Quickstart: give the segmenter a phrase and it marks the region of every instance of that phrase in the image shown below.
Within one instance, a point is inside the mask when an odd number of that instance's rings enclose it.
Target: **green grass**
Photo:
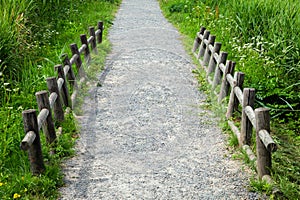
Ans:
[[[94,0],[82,1],[51,1],[51,5],[43,1],[35,1],[5,0],[0,2],[0,14],[3,16],[0,21],[0,106],[0,199],[56,199],[58,195],[57,188],[63,185],[60,165],[61,161],[67,157],[72,156],[74,152],[73,147],[75,140],[78,136],[75,121],[72,115],[68,115],[63,123],[56,123],[56,127],[60,124],[63,128],[63,133],[58,139],[55,148],[56,154],[52,155],[48,152],[54,147],[47,146],[42,131],[41,136],[44,160],[46,164],[46,172],[37,177],[31,175],[27,153],[20,150],[19,145],[25,134],[23,128],[22,111],[30,108],[37,109],[37,105],[35,101],[35,92],[47,89],[45,78],[54,75],[53,65],[61,63],[60,57],[63,52],[70,55],[69,44],[76,42],[79,46],[80,42],[79,34],[86,33],[89,26],[95,26],[99,20],[104,21],[105,27],[105,37],[120,1],[98,1]],[[97,58],[91,66],[92,71],[97,69],[93,65],[99,66],[103,61],[105,56],[109,50],[109,43],[105,39],[103,44],[99,45],[100,61]]]
[[[264,0],[242,1],[244,0],[215,0],[211,1],[205,0],[159,0],[162,9],[165,15],[186,37],[189,45],[189,49],[191,49],[196,34],[199,30],[200,26],[204,26],[214,35],[216,35],[217,41],[222,43],[222,51],[228,52],[229,59],[237,62],[236,70],[246,73],[244,87],[251,87],[256,89],[256,103],[255,107],[267,107],[271,109],[272,124],[271,131],[272,136],[279,147],[278,151],[273,154],[273,163],[272,174],[274,181],[274,186],[280,190],[279,195],[271,195],[272,198],[279,199],[299,199],[300,193],[299,175],[300,163],[299,151],[300,135],[300,101],[300,84],[299,80],[300,74],[300,65],[299,58],[300,40],[299,36],[300,28],[300,4],[295,0],[278,1]],[[205,74],[199,76],[200,88],[208,94],[208,99],[212,104],[209,108],[213,108],[214,101],[210,96],[209,88],[204,80]],[[255,183],[252,188],[255,190],[264,190],[264,183]],[[236,143],[234,136],[230,141],[232,146]],[[197,73],[202,71],[196,70]]]

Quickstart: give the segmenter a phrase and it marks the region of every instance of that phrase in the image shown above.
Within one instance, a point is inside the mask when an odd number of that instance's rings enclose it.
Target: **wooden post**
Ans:
[[[197,34],[195,39],[194,42],[192,50],[192,53],[196,52],[196,51],[199,47],[199,46],[201,43],[201,38],[200,40],[199,35],[203,35],[204,31],[205,31],[205,27],[201,27],[198,33]]]
[[[239,141],[240,141],[240,146],[242,146],[246,144],[249,145],[251,144],[252,130],[253,126],[247,115],[245,110],[246,106],[250,106],[250,107],[254,108],[255,98],[255,89],[251,88],[245,88],[243,91],[243,97],[242,114],[241,133]]]
[[[261,140],[259,136],[259,132],[262,130],[270,131],[270,118],[269,109],[265,108],[257,108],[256,110],[255,108],[256,126],[256,142],[257,162],[257,168],[258,174],[260,179],[261,178],[265,175],[270,175],[271,163],[271,152],[267,150],[265,146]]]
[[[28,154],[29,158],[31,171],[33,175],[38,175],[44,172],[45,168],[45,166],[43,160],[42,150],[40,141],[40,137],[39,133],[38,126],[36,111],[32,109],[30,110],[26,110],[22,112],[24,128],[25,133],[32,131],[35,133],[35,138],[33,142],[30,146],[28,150]]]
[[[222,62],[225,66],[226,62],[226,61],[228,53],[226,52],[222,52],[219,57],[219,59],[216,66],[215,71],[213,83],[212,86],[213,91],[220,82],[222,76],[222,72],[220,68],[219,67],[219,66]]]
[[[63,54],[62,56],[63,58],[63,62],[64,66],[68,65],[70,67],[67,74],[68,81],[73,88],[76,84],[76,78],[71,64],[67,54]]]
[[[104,29],[103,22],[101,21],[97,23],[99,24],[97,25],[99,30],[101,31],[97,39],[97,41],[99,44],[102,43],[103,37],[103,31]]]
[[[204,33],[203,38],[200,45],[199,50],[197,57],[197,59],[201,58],[204,54],[206,46],[205,42],[206,38],[207,40],[210,34],[210,31],[209,30],[205,30]]]
[[[56,78],[55,77],[51,77],[46,79],[47,80],[47,84],[49,92],[52,93],[56,93],[58,97],[57,98],[54,104],[54,116],[56,120],[61,122],[62,121],[64,120],[64,113],[63,108],[61,104],[61,100],[58,87]]]
[[[74,43],[70,45],[70,50],[71,48],[72,55],[76,55],[74,54],[78,55],[78,57],[75,62],[78,72],[82,65],[82,62],[78,48],[76,43]]]
[[[62,78],[64,81],[62,87],[62,95],[63,101],[65,105],[65,106],[70,107],[72,107],[71,104],[70,96],[66,80],[64,72],[61,64],[54,66],[55,69],[58,73],[58,78]]]
[[[80,36],[81,42],[83,45],[87,45],[86,46],[84,53],[84,56],[86,63],[89,63],[91,59],[89,47],[86,34],[81,34]]]
[[[221,87],[220,93],[218,98],[218,102],[221,103],[221,102],[228,94],[230,86],[230,84],[228,83],[226,75],[229,74],[233,74],[233,73],[235,66],[235,62],[229,61],[227,61],[225,71],[222,82]]]
[[[215,72],[215,68],[217,64],[217,60],[214,58],[214,54],[217,53],[219,55],[221,47],[221,43],[216,42],[214,45],[213,51],[210,53],[212,54],[209,61],[207,73],[207,78],[214,70]]]
[[[238,105],[238,100],[235,95],[234,91],[234,87],[238,87],[242,88],[242,87],[244,80],[244,73],[240,72],[235,72],[234,77],[235,82],[234,86],[231,91],[229,102],[227,109],[226,117],[227,119],[231,118],[235,107],[236,109]]]
[[[209,48],[209,45],[214,45],[215,40],[216,36],[212,35],[209,35],[208,41],[208,45],[207,43],[203,59],[203,66],[207,66],[211,57],[212,53]]]
[[[89,27],[89,32],[91,37],[92,35],[94,38],[91,42],[91,48],[93,52],[97,54],[98,51],[97,50],[96,36],[95,32],[95,28],[93,27]]]
[[[35,94],[36,96],[38,106],[39,110],[40,111],[45,108],[45,109],[49,110],[49,113],[44,124],[43,125],[43,131],[46,137],[46,140],[48,144],[50,144],[55,141],[56,137],[56,134],[54,124],[52,118],[52,114],[49,101],[48,92],[46,91],[40,91]]]

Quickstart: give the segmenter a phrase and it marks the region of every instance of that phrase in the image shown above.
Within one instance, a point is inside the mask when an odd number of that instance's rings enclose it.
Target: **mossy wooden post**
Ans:
[[[210,31],[209,30],[205,30],[203,36],[203,38],[200,45],[199,50],[197,57],[197,59],[200,59],[204,54],[206,47],[205,40],[207,40],[210,34]]]
[[[97,41],[100,45],[102,43],[103,37],[103,33],[104,29],[103,22],[101,21],[99,21],[97,25],[97,26],[100,31],[100,33],[97,39]]]
[[[207,72],[207,78],[214,70],[215,72],[215,68],[217,64],[217,60],[215,59],[214,54],[217,53],[219,55],[221,47],[221,43],[217,42],[215,44],[214,42],[214,47],[212,52],[210,53],[212,54],[209,61]]]
[[[90,36],[93,36],[93,40],[91,42],[91,48],[93,52],[97,54],[98,50],[97,52],[97,44],[96,39],[95,28],[93,27],[89,27],[89,30]]]
[[[240,87],[241,89],[244,81],[244,73],[240,72],[235,72],[234,77],[235,83],[234,81],[234,86],[231,91],[230,96],[230,97],[227,109],[226,118],[228,119],[232,117],[234,109],[237,108],[238,104],[238,100],[235,95],[234,90],[235,87]]]
[[[67,75],[68,81],[73,88],[76,84],[76,78],[71,64],[69,58],[67,54],[64,54],[62,55],[63,59],[63,63],[65,67],[66,65],[70,67],[69,68]]]
[[[216,36],[212,35],[209,35],[208,41],[208,45],[207,43],[206,48],[204,53],[203,62],[203,66],[207,66],[209,63],[210,58],[212,54],[212,53],[209,47],[210,45],[214,45],[215,40]]]
[[[251,144],[252,130],[253,126],[247,115],[245,110],[247,105],[253,108],[254,108],[255,98],[255,89],[251,88],[245,88],[243,91],[243,98],[242,111],[242,115],[241,132],[240,137],[239,142],[240,140],[240,146],[242,146],[246,144],[249,145]]]
[[[64,104],[68,107],[72,107],[70,97],[69,91],[66,79],[63,68],[61,64],[57,64],[59,65],[55,65],[55,67],[54,67],[58,74],[58,78],[62,78],[64,81],[62,87],[62,91],[61,91]]]
[[[267,149],[261,140],[259,134],[260,131],[263,130],[270,132],[270,118],[269,109],[265,108],[257,108],[256,110],[255,108],[256,128],[256,142],[257,162],[257,168],[258,174],[260,179],[261,178],[265,175],[270,175],[271,163],[271,152],[267,150]]]
[[[38,175],[44,172],[45,168],[45,166],[43,160],[42,150],[41,145],[39,132],[37,118],[36,110],[30,109],[31,110],[26,110],[22,112],[22,113],[24,128],[25,133],[32,131],[35,133],[35,138],[33,142],[30,146],[28,150],[28,156],[29,158],[31,171],[33,175]]]
[[[72,55],[78,55],[78,57],[75,61],[75,65],[76,65],[78,71],[80,71],[81,65],[82,67],[82,62],[78,48],[77,44],[75,43],[74,43],[70,45],[70,50],[71,48]]]
[[[222,62],[225,66],[226,62],[226,61],[228,54],[227,52],[223,52],[219,55],[219,59],[216,66],[215,70],[214,77],[212,85],[212,87],[213,91],[220,82],[222,76],[222,72],[219,66]]]
[[[89,47],[86,34],[81,34],[80,37],[82,45],[86,45],[86,47],[84,51],[84,56],[86,64],[87,63],[89,63],[91,59]]]
[[[46,137],[46,140],[48,144],[50,144],[54,142],[56,138],[56,134],[54,124],[52,118],[52,114],[49,101],[48,92],[49,91],[40,91],[35,94],[38,106],[39,111],[43,110],[41,109],[45,109],[49,110],[49,113],[47,117],[45,122],[42,127],[43,127],[43,131]]]
[[[51,95],[51,93],[55,93],[57,94],[57,98],[54,104],[54,110],[53,108],[54,114],[54,116],[56,120],[60,122],[64,120],[64,113],[63,108],[61,104],[61,100],[59,91],[57,82],[56,77],[50,77],[46,79],[47,81],[47,83],[48,89]]]
[[[221,87],[220,93],[218,98],[218,102],[221,103],[221,102],[228,94],[230,86],[229,82],[227,80],[227,74],[231,74],[232,75],[234,71],[235,66],[235,62],[229,61],[227,61],[225,70],[222,82]]]
[[[196,52],[196,51],[199,47],[200,43],[201,45],[201,40],[199,36],[199,35],[203,35],[206,28],[205,27],[201,27],[198,33],[197,34],[195,39],[194,42],[192,50],[192,53]]]

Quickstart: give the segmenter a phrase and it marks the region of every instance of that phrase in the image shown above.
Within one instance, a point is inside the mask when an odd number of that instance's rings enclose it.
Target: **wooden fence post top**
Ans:
[[[219,53],[221,48],[222,43],[219,42],[215,42],[214,45],[214,53]]]
[[[209,30],[205,30],[204,32],[203,39],[208,39],[209,35],[210,35],[210,31]]]
[[[34,109],[27,109],[29,110],[24,110],[22,113],[22,114],[27,115],[27,114],[36,113],[36,110]]]
[[[98,24],[97,24],[99,29],[102,30],[104,28],[103,25],[104,24],[103,21],[99,21]]]
[[[208,44],[214,44],[216,36],[214,35],[209,35],[208,40]]]
[[[221,54],[219,56],[219,63],[221,63],[225,64],[227,59],[228,53],[226,52],[221,52]]]
[[[205,27],[201,26],[199,32],[199,33],[203,35],[206,29]]]
[[[47,77],[46,80],[49,81],[56,80],[56,77]]]
[[[269,108],[261,107],[260,108],[256,108],[255,111],[257,113],[264,112],[268,112],[271,110]]]

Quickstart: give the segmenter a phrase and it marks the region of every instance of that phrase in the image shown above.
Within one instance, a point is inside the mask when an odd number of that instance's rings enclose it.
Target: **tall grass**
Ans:
[[[275,102],[280,105],[285,105],[285,108],[299,109],[299,95],[294,91],[300,91],[299,76],[300,78],[300,40],[299,36],[300,26],[300,7],[298,1],[290,0],[277,2],[269,0],[264,1],[258,0],[249,1],[233,0],[230,5],[235,12],[233,16],[233,23],[230,27],[234,27],[235,36],[239,39],[242,44],[247,45],[255,51],[264,59],[267,66],[266,75],[262,81],[256,80],[250,83],[256,88],[261,88],[260,96],[273,103]],[[248,76],[255,76],[247,67],[241,70],[249,70]]]
[[[0,17],[1,15],[0,22],[0,71],[5,75],[10,75],[16,77],[21,68],[18,64],[26,54],[27,50],[30,46],[27,42],[28,34],[30,34],[30,29],[26,26],[27,20],[26,16],[28,11],[30,12],[32,4],[32,0],[2,0],[0,3]]]

